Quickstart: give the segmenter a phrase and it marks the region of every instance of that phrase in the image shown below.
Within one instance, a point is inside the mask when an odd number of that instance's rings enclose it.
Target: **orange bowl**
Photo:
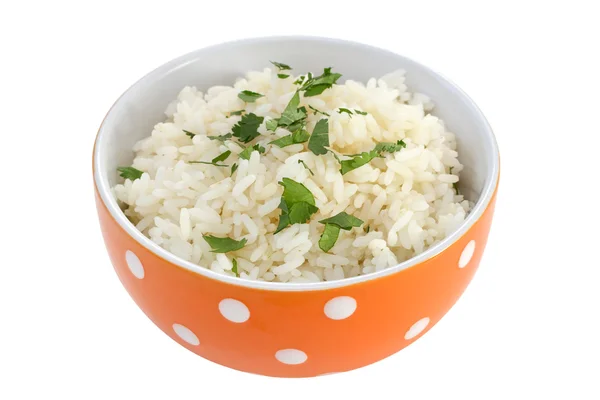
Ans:
[[[454,84],[430,69],[409,59],[377,48],[339,40],[299,37],[275,37],[232,42],[192,52],[163,65],[137,82],[117,100],[102,123],[95,143],[93,164],[97,207],[103,236],[113,265],[121,282],[137,304],[156,325],[178,343],[201,356],[228,367],[263,375],[285,377],[307,377],[346,371],[370,364],[397,352],[419,338],[445,315],[464,291],[477,269],[485,247],[492,219],[499,176],[499,154],[492,131],[481,112],[469,97]],[[150,132],[154,124],[163,119],[163,110],[184,86],[193,84],[201,89],[227,83],[249,70],[262,68],[268,60],[282,60],[302,70],[316,70],[330,64],[344,73],[344,77],[363,81],[399,68],[407,70],[407,83],[411,89],[429,95],[436,104],[436,113],[457,136],[461,162],[466,166],[461,175],[461,191],[476,204],[458,230],[423,253],[396,266],[374,273],[337,281],[301,284],[249,281],[222,275],[179,258],[154,244],[128,221],[109,189],[117,182],[116,166],[131,163],[133,144]]]

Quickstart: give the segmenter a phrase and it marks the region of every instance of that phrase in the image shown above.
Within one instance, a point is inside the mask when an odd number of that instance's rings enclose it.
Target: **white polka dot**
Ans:
[[[196,346],[200,343],[198,338],[191,330],[184,326],[179,324],[173,324],[173,329],[178,336],[184,341],[191,345]]]
[[[139,259],[133,252],[128,250],[126,253],[126,261],[129,269],[134,276],[139,279],[143,279],[145,275],[144,267]]]
[[[327,302],[324,307],[324,312],[327,317],[334,320],[340,320],[345,319],[351,316],[355,311],[357,307],[357,303],[355,299],[351,297],[347,296],[341,296],[332,299]]]
[[[237,323],[242,323],[246,321],[250,318],[250,314],[249,310],[247,306],[241,302],[237,300],[228,298],[223,300],[219,303],[219,310],[223,317],[232,322]]]
[[[307,359],[307,355],[303,351],[295,349],[284,349],[276,352],[275,356],[278,361],[285,364],[292,365],[296,365],[304,363]]]
[[[474,240],[471,240],[466,246],[463,251],[460,257],[458,265],[459,268],[464,268],[470,261],[474,253],[475,248],[476,244]]]
[[[407,341],[408,340],[412,339],[421,333],[428,325],[430,321],[431,320],[427,317],[418,321],[414,324],[412,326],[406,333],[404,337]]]

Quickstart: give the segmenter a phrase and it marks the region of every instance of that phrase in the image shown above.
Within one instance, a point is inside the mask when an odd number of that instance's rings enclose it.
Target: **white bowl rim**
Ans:
[[[321,41],[367,49],[398,55],[398,54],[378,47],[346,40],[314,36],[293,35],[260,37],[230,41],[198,49],[178,57],[158,67],[144,76],[132,85],[116,100],[107,113],[99,128],[94,145],[93,159],[94,179],[100,198],[116,222],[136,241],[151,252],[174,265],[205,277],[233,285],[247,288],[274,291],[309,291],[335,289],[362,283],[391,275],[419,264],[438,255],[455,243],[480,219],[487,208],[495,192],[499,177],[499,151],[493,131],[487,120],[479,108],[469,96],[453,82],[438,72],[406,56],[401,56],[438,77],[454,89],[457,95],[463,98],[483,122],[481,137],[490,142],[492,151],[487,156],[491,166],[478,201],[457,230],[422,253],[399,264],[380,271],[339,280],[307,283],[289,283],[248,280],[221,274],[180,258],[154,243],[133,225],[123,213],[111,192],[107,174],[104,165],[105,157],[100,144],[106,136],[105,122],[114,110],[118,108],[123,97],[137,86],[148,80],[152,80],[161,75],[196,58],[198,53],[214,48],[262,42],[273,42],[294,40]]]

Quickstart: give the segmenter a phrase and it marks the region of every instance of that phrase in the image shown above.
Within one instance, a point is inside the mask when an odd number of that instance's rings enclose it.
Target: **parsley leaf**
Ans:
[[[291,67],[285,64],[277,62],[271,61],[270,61],[274,66],[278,68],[279,71],[289,70],[293,69]]]
[[[346,230],[350,230],[354,227],[359,227],[365,222],[355,217],[344,212],[340,212],[340,213],[332,217],[319,221],[319,223],[324,224],[335,225],[342,229]]]
[[[247,241],[245,238],[239,241],[232,239],[228,237],[222,238],[210,235],[203,235],[204,240],[209,244],[212,249],[211,252],[218,253],[224,253],[238,250],[244,247]]]
[[[278,183],[284,187],[284,191],[282,197],[286,203],[288,207],[291,207],[293,204],[301,202],[306,202],[314,206],[315,204],[315,200],[313,194],[304,185],[289,178],[284,178]]]
[[[367,225],[364,230],[366,232],[364,233],[369,233],[370,231],[370,225]]]
[[[351,118],[353,114],[352,111],[346,108],[339,108],[338,111],[338,113],[347,113]]]
[[[119,167],[118,166],[117,171],[121,173],[119,175],[125,179],[129,179],[133,181],[142,177],[143,171],[141,171],[135,168],[131,167]]]
[[[318,121],[308,142],[308,149],[312,151],[316,155],[322,155],[327,153],[327,147],[329,147],[328,123],[328,119],[322,119]]]
[[[252,152],[257,151],[261,154],[264,154],[266,150],[258,143],[254,145],[255,146],[245,148],[239,155],[239,158],[242,159],[249,160]]]
[[[363,115],[367,115],[369,113],[360,110],[354,109],[354,112],[357,114]]]
[[[307,131],[302,128],[298,128],[293,134],[282,137],[273,141],[269,143],[277,146],[281,148],[286,147],[291,145],[305,142],[309,139],[309,135]]]
[[[278,126],[290,126],[297,122],[301,121],[306,118],[306,110],[303,108],[298,108],[300,101],[299,91],[297,91],[292,98],[284,110],[281,116],[278,121]]]
[[[228,167],[228,165],[224,164],[220,164],[210,161],[212,162],[204,161],[190,161],[187,163],[194,164],[202,164],[211,165],[219,167]]]
[[[331,73],[331,68],[325,68],[323,74],[314,78],[309,74],[307,80],[303,84],[300,90],[304,90],[304,96],[307,97],[315,96],[320,94],[327,89],[331,88],[337,81],[342,75],[338,73]]]
[[[238,166],[237,162],[236,164],[235,162],[231,167],[231,175],[233,175],[233,173],[237,170]]]
[[[192,139],[193,139],[193,138],[196,134],[193,133],[189,131],[185,130],[182,131],[186,134],[186,135]]]
[[[241,115],[246,111],[244,110],[240,110],[236,111],[233,111],[229,113],[229,116],[237,116]]]
[[[248,103],[252,103],[256,101],[259,98],[264,97],[264,95],[254,92],[247,90],[243,90],[245,91],[241,91],[238,95],[239,98]]]
[[[309,171],[312,176],[314,176],[314,175],[313,171],[309,168],[303,160],[298,160],[298,163],[302,164],[305,168],[306,169]]]
[[[279,207],[281,211],[280,219],[275,233],[279,232],[286,227],[292,224],[300,223],[304,223],[309,220],[311,216],[319,210],[315,205],[315,199],[311,192],[302,184],[288,178],[283,178],[279,184],[283,186],[284,190]]]
[[[232,136],[239,138],[240,141],[244,143],[248,143],[260,135],[258,131],[259,126],[263,123],[264,117],[257,117],[254,113],[250,113],[242,116],[242,118],[237,124],[233,126],[232,131],[233,131]]]
[[[233,136],[232,133],[228,133],[224,135],[208,136],[207,137],[211,140],[218,140],[222,142],[224,142],[229,139]]]
[[[292,83],[296,85],[301,85],[304,81],[306,77],[303,75],[300,76],[296,79],[297,80]]]
[[[276,119],[271,119],[267,121],[265,125],[267,130],[274,132],[278,126],[278,120]]]
[[[319,113],[321,114],[329,117],[331,115],[327,113],[319,110],[315,108],[310,105],[309,104],[309,108],[315,112],[315,113]]]
[[[353,158],[349,160],[344,160],[340,161],[341,167],[340,173],[343,175],[368,163],[374,158],[380,154],[374,150],[369,152],[363,152],[360,154],[352,156]]]
[[[212,159],[212,163],[218,163],[219,161],[223,161],[227,159],[231,153],[231,152],[232,151],[228,150],[223,153]]]
[[[337,226],[332,224],[327,224],[319,240],[319,246],[322,251],[327,252],[334,246],[338,238],[341,229]]]
[[[234,258],[233,257],[232,262],[233,266],[231,271],[238,277],[240,276],[239,272],[238,271],[238,264],[236,259]]]
[[[379,153],[386,152],[391,153],[399,151],[403,148],[407,147],[406,146],[405,142],[403,140],[399,140],[395,143],[385,142],[378,142],[373,150]]]
[[[277,77],[281,79],[285,79],[289,77],[291,75],[283,74],[277,74]]]

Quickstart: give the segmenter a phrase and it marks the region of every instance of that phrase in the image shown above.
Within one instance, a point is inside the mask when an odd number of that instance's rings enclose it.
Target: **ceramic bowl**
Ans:
[[[102,231],[110,258],[120,280],[135,302],[156,325],[175,341],[202,357],[235,369],[263,375],[285,377],[308,377],[351,370],[375,362],[393,354],[415,341],[437,323],[461,296],[476,271],[485,247],[492,219],[499,176],[499,154],[491,128],[473,101],[457,86],[429,68],[400,55],[365,45],[345,41],[310,37],[271,37],[231,42],[195,51],[169,62],[148,74],[128,89],[111,108],[101,126],[95,143],[93,164],[97,206]],[[458,230],[420,255],[398,265],[379,272],[337,281],[301,284],[250,281],[222,275],[179,258],[156,245],[138,231],[122,212],[110,189],[118,180],[116,166],[129,165],[133,158],[132,145],[149,134],[156,123],[163,120],[166,107],[184,86],[192,84],[202,90],[214,85],[229,85],[246,71],[265,68],[270,60],[281,61],[294,66],[296,71],[318,71],[325,66],[331,66],[348,78],[365,82],[399,68],[406,69],[409,89],[430,95],[436,105],[435,112],[458,137],[459,157],[465,168],[461,174],[460,191],[476,205]]]

